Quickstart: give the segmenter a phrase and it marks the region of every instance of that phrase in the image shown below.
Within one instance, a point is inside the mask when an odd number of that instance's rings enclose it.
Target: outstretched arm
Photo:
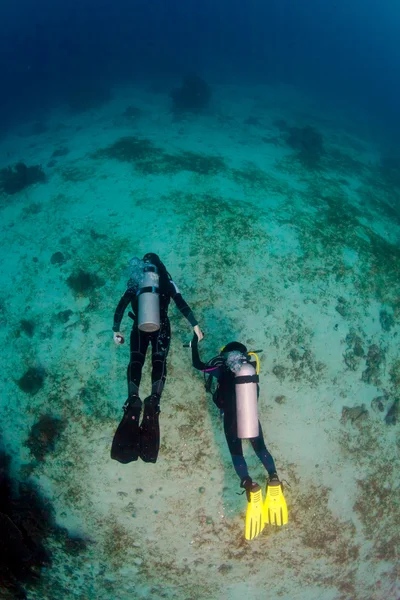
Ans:
[[[122,297],[119,302],[114,315],[114,320],[112,330],[114,332],[119,332],[120,327],[123,316],[127,306],[131,300],[132,296],[132,291],[129,289],[127,289]]]
[[[192,310],[183,298],[178,288],[174,282],[171,279],[169,282],[170,289],[169,290],[170,295],[173,299],[176,305],[180,311],[190,323],[194,329],[194,331],[200,341],[204,337],[202,332],[194,315]]]
[[[199,355],[198,348],[198,343],[199,339],[195,332],[193,338],[191,342],[192,357],[192,361],[193,367],[201,371],[203,371],[206,367],[206,363],[202,362]]]

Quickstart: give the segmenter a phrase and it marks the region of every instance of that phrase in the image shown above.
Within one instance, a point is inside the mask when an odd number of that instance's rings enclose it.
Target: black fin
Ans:
[[[158,394],[154,394],[145,399],[144,404],[144,411],[142,423],[140,429],[140,458],[145,462],[149,462],[156,463],[159,451],[160,441],[159,416],[160,411],[159,404],[160,398]]]
[[[139,424],[142,402],[138,396],[128,398],[124,406],[124,415],[115,433],[112,444],[111,453],[111,458],[125,464],[137,460],[139,456],[140,442],[140,431]]]

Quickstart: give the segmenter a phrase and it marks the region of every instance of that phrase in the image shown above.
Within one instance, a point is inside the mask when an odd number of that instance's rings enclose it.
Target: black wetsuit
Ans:
[[[183,298],[174,282],[169,278],[167,284],[163,287],[160,283],[160,329],[152,333],[143,332],[137,328],[136,316],[138,312],[138,298],[136,288],[128,288],[119,302],[114,315],[113,331],[118,333],[125,310],[130,302],[134,318],[134,321],[130,337],[130,360],[127,371],[128,385],[128,397],[138,394],[142,371],[148,346],[151,341],[152,348],[152,394],[161,395],[165,382],[167,372],[166,361],[169,349],[171,333],[168,310],[171,297],[181,312],[193,327],[198,324],[190,308]]]
[[[217,380],[217,388],[213,394],[213,401],[223,414],[224,420],[224,430],[226,439],[231,456],[233,465],[237,474],[242,482],[250,479],[246,462],[243,455],[242,440],[237,437],[237,417],[236,410],[235,377],[234,373],[226,366],[224,362],[216,357],[214,364],[219,366],[211,370],[213,361],[207,363],[202,362],[199,356],[197,335],[193,337],[192,344],[192,363],[195,368],[208,374]],[[249,440],[256,454],[271,477],[276,471],[273,458],[266,448],[260,421],[259,424],[259,435]]]

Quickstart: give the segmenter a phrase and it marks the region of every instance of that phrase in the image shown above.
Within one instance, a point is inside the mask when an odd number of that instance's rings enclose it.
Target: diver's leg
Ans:
[[[169,319],[165,318],[161,324],[160,330],[156,336],[152,338],[152,394],[157,394],[160,398],[165,384],[167,372],[167,358],[170,345],[171,333]]]
[[[283,492],[283,485],[277,474],[275,464],[271,455],[268,451],[265,445],[261,424],[259,424],[259,436],[250,440],[254,450],[268,472],[268,478],[266,483],[265,498],[263,505],[263,520],[264,524],[269,524],[279,526],[285,525],[288,521],[288,511],[286,501]]]
[[[159,415],[160,411],[160,399],[164,386],[167,372],[166,363],[170,342],[170,327],[169,320],[165,319],[162,323],[159,332],[151,337],[152,345],[152,393],[144,402],[144,412],[140,430],[140,456],[144,462],[156,462],[158,455],[160,443]]]
[[[258,437],[250,439],[253,449],[267,471],[270,477],[276,476],[276,469],[273,457],[269,452],[266,447],[263,435],[261,424],[259,422],[259,433]]]
[[[150,339],[149,335],[140,331],[137,327],[133,327],[130,338],[130,361],[127,369],[128,391],[128,397],[139,395],[139,389],[143,367],[148,346]]]
[[[231,414],[224,413],[224,429],[226,438],[235,470],[241,481],[240,487],[245,490],[248,504],[247,505],[245,525],[245,539],[251,540],[258,536],[264,529],[262,492],[260,486],[255,482],[253,482],[248,472],[247,465],[243,456],[242,441],[237,435],[236,411],[231,409]]]
[[[247,484],[251,485],[251,479],[248,472],[248,468],[243,455],[242,441],[237,436],[237,431],[236,420],[233,414],[229,410],[225,410],[224,415],[224,431],[234,468],[241,482],[241,487],[246,487]]]
[[[125,403],[123,409],[124,413],[122,418],[114,435],[111,451],[111,458],[124,464],[138,460],[140,449],[140,442],[139,438],[140,430],[140,418],[142,403],[138,395],[141,373],[149,340],[146,336],[139,331],[135,326],[132,330],[130,338],[130,361],[127,372],[128,378],[128,398]]]

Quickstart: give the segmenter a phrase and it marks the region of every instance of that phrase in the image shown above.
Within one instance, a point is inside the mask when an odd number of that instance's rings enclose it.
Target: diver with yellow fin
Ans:
[[[193,366],[204,373],[206,391],[212,393],[214,402],[223,414],[225,435],[235,470],[241,481],[240,485],[246,492],[248,503],[246,515],[245,538],[251,540],[258,536],[267,524],[282,526],[288,522],[288,513],[282,484],[278,477],[273,458],[265,446],[261,425],[258,419],[257,403],[259,392],[258,380],[259,360],[256,352],[248,352],[246,346],[238,342],[231,342],[222,348],[219,354],[206,363],[201,361],[198,350],[198,338],[195,333],[191,345]],[[264,502],[261,487],[249,477],[247,465],[243,455],[242,442],[243,438],[249,440],[256,454],[269,474],[266,486],[266,496]],[[214,378],[217,382],[216,390],[212,392]]]

